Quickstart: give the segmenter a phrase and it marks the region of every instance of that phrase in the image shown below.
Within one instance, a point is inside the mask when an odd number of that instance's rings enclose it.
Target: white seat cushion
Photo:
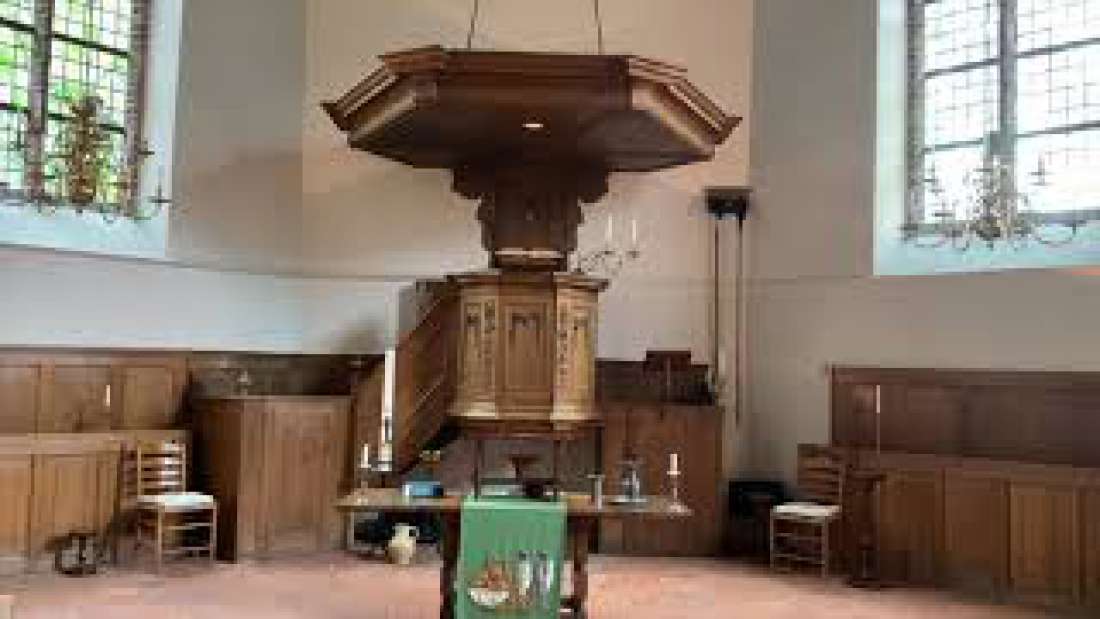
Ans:
[[[838,516],[841,508],[837,505],[828,505],[800,502],[793,502],[778,505],[773,508],[773,515],[782,518],[817,521],[831,520]]]
[[[141,505],[155,506],[159,506],[167,508],[199,508],[212,507],[216,501],[213,496],[195,492],[184,492],[180,493],[171,493],[156,495],[144,495],[138,498]]]

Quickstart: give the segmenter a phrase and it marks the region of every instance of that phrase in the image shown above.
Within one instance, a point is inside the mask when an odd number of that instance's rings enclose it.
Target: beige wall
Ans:
[[[175,195],[179,205],[169,226],[169,257],[186,262],[197,262],[271,272],[294,271],[300,266],[301,245],[300,224],[302,187],[300,114],[304,75],[304,6],[300,0],[186,0],[184,9],[177,113]]]
[[[1086,271],[1026,271],[930,277],[873,278],[877,0],[767,0],[756,5],[752,163],[752,182],[757,192],[756,209],[749,223],[751,288],[749,303],[748,423],[751,430],[752,467],[757,473],[792,476],[797,442],[828,441],[828,369],[829,364],[1100,370],[1100,333],[1095,324],[1100,311],[1100,280]]]

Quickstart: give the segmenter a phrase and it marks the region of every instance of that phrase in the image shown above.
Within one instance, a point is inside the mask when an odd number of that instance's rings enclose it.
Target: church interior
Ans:
[[[238,618],[720,618],[1036,617],[1100,615],[1100,58],[1099,0],[0,0],[0,619],[171,617]]]

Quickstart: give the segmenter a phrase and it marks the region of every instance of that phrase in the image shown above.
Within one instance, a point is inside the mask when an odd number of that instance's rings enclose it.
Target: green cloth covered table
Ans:
[[[562,565],[566,538],[566,505],[562,502],[550,502],[508,498],[478,499],[467,497],[461,507],[461,537],[457,572],[455,580],[455,616],[459,619],[510,617],[521,619],[557,619],[560,610]]]

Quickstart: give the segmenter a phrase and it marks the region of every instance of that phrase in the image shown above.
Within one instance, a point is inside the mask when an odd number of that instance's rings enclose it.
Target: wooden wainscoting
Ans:
[[[854,449],[865,467],[877,463],[876,444],[882,449],[881,465],[887,474],[879,492],[879,550],[883,575],[895,582],[944,586],[995,596],[1053,605],[1100,607],[1100,373],[860,368],[842,367],[833,370],[832,399],[833,444]]]
[[[1100,607],[1100,584],[1096,577],[1100,515],[1100,470],[1007,461],[883,452],[879,457],[872,452],[861,453],[862,462],[880,462],[886,477],[879,491],[879,557],[882,574],[889,582],[953,588],[995,598],[1006,598],[1053,606],[1090,605]]]
[[[1,350],[0,355],[0,434],[67,433],[103,432],[132,429],[167,429],[179,426],[183,395],[187,380],[187,360],[184,354],[98,351],[43,351]]]
[[[721,499],[721,441],[722,411],[720,407],[638,402],[640,403],[603,403],[604,425],[602,436],[602,470],[606,474],[605,489],[606,494],[618,494],[622,456],[628,448],[641,457],[643,492],[647,494],[664,494],[668,492],[669,453],[680,454],[681,470],[681,497],[694,512],[690,519],[673,522],[602,522],[600,528],[600,550],[614,554],[694,556],[716,555],[721,552],[726,515]]]
[[[47,568],[52,562],[52,542],[74,530],[105,531],[119,513],[120,501],[118,489],[120,454],[137,440],[164,439],[187,441],[187,432],[182,430],[147,430],[135,432],[19,435],[0,436],[0,575]]]
[[[51,540],[79,529],[103,531],[118,513],[119,452],[139,440],[188,440],[189,413],[188,396],[235,393],[242,375],[248,374],[253,392],[289,394],[312,393],[347,393],[361,371],[369,368],[374,359],[336,355],[270,355],[215,352],[0,348],[0,573],[14,573],[49,565]],[[272,523],[266,544],[271,547],[290,542],[302,532],[297,523],[312,519],[323,509],[297,501],[303,488],[292,488],[282,493],[268,492],[286,518]],[[313,471],[316,458],[305,457],[312,453],[334,451],[302,436],[286,435],[284,442],[306,441],[309,453],[300,453],[289,443],[270,457],[280,463],[284,472],[264,483],[274,488],[286,479],[298,479],[285,470]],[[350,431],[346,414],[333,430],[331,445],[343,445]],[[340,475],[346,472],[344,451],[338,451]],[[336,521],[335,511],[324,509],[325,518]],[[303,432],[319,433],[317,429],[304,428]]]
[[[883,450],[1100,468],[1100,373],[871,368],[837,367],[832,372],[832,440],[835,445],[873,448],[878,434]],[[879,394],[881,416],[875,417],[876,390]]]

